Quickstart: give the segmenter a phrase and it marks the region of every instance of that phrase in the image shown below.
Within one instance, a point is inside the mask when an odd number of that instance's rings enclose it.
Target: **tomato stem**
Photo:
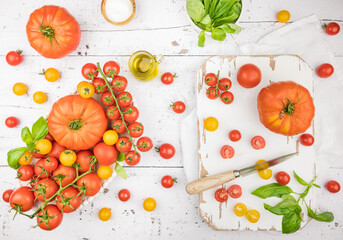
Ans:
[[[72,130],[76,131],[79,130],[82,126],[83,125],[87,123],[82,123],[81,120],[81,118],[77,120],[73,120],[69,122],[68,127]]]

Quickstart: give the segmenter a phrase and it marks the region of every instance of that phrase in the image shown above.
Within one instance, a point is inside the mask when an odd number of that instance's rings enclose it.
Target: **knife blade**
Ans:
[[[186,186],[186,190],[189,194],[193,194],[198,193],[223,184],[227,182],[231,181],[241,176],[246,176],[254,172],[260,171],[276,165],[285,161],[289,159],[298,154],[298,152],[293,153],[289,154],[276,158],[275,158],[266,162],[259,163],[249,167],[238,170],[229,171],[202,178],[189,183]]]

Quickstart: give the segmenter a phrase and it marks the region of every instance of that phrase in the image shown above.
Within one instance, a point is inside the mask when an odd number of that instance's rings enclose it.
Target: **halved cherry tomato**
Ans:
[[[219,188],[221,189],[217,189],[214,195],[216,200],[219,202],[224,202],[228,200],[228,193],[225,188]]]
[[[82,68],[81,72],[84,78],[89,80],[93,80],[94,78],[98,76],[99,73],[98,73],[96,65],[92,63],[88,63],[86,64],[85,64]]]
[[[132,144],[128,137],[120,137],[117,142],[116,145],[117,150],[120,152],[126,152],[130,151],[130,150],[132,146]]]
[[[12,128],[16,127],[19,123],[19,120],[15,117],[8,117],[5,121],[5,123],[8,128]]]
[[[161,79],[162,83],[167,85],[171,84],[174,80],[174,78],[177,78],[176,72],[173,76],[173,74],[169,72],[167,72],[165,73],[161,76]]]
[[[110,91],[108,91],[104,92],[101,96],[101,101],[103,105],[107,106],[111,106],[115,104],[115,101],[113,96],[112,96]]]
[[[117,119],[119,120],[115,120],[112,125],[113,130],[117,132],[118,134],[122,134],[126,132],[126,128],[125,125],[121,119]]]
[[[142,135],[144,131],[144,127],[141,123],[137,122],[133,122],[135,123],[132,123],[128,126],[129,132],[132,138],[137,138],[141,136],[142,136]]]
[[[317,75],[321,78],[327,78],[331,76],[334,72],[334,68],[331,64],[327,63],[323,63],[325,64],[321,64],[316,70]]]
[[[245,216],[247,212],[247,208],[245,204],[241,203],[237,203],[234,208],[234,212],[236,215],[236,216],[240,217]]]
[[[336,181],[332,180],[328,182],[327,181],[326,186],[327,190],[332,193],[336,193],[340,191],[341,188],[339,183]]]
[[[101,94],[107,91],[108,89],[108,87],[107,87],[105,82],[103,78],[99,78],[98,77],[94,78],[92,82],[94,89],[95,93],[100,94]]]
[[[254,223],[258,222],[258,221],[260,218],[260,213],[256,210],[249,210],[246,215],[249,222]]]
[[[229,132],[229,139],[234,142],[236,142],[240,140],[241,138],[241,133],[237,130],[233,130]]]
[[[327,24],[324,24],[325,32],[329,35],[335,35],[339,33],[340,29],[339,23],[338,25],[336,22],[330,22],[330,23],[326,25]]]
[[[213,100],[214,99],[218,98],[219,94],[219,91],[220,90],[216,89],[216,87],[209,87],[206,92],[206,94],[208,98]]]
[[[261,136],[256,136],[252,138],[251,141],[251,146],[255,149],[257,150],[262,149],[265,147],[266,143],[265,139]]]
[[[140,161],[141,156],[140,155],[139,153],[131,150],[132,151],[130,151],[126,154],[125,161],[128,165],[132,166],[137,165]]]
[[[225,104],[231,104],[234,100],[234,96],[231,92],[227,91],[225,92],[223,92],[220,97],[221,101]]]
[[[128,92],[122,92],[118,94],[117,98],[119,107],[123,107],[122,108],[130,106],[133,100],[132,95]]]
[[[234,147],[232,147],[228,145],[225,145],[221,148],[220,153],[222,157],[222,158],[226,159],[231,158],[234,156],[235,152],[233,148]]]
[[[212,73],[209,73],[205,75],[205,79],[204,80],[206,84],[206,85],[211,86],[215,85],[216,84],[217,84],[218,79],[216,74]]]
[[[267,180],[271,178],[272,176],[272,170],[267,168],[266,169],[262,169],[266,166],[260,166],[262,170],[258,170],[258,173],[261,178]],[[266,161],[264,160],[259,160],[255,163],[258,164]]]
[[[34,167],[31,165],[22,165],[24,166],[20,166],[17,171],[17,178],[22,181],[27,181],[33,177],[34,175]]]
[[[219,80],[219,84],[218,85],[219,89],[223,91],[227,91],[231,88],[232,84],[231,80],[227,78],[223,78]]]
[[[173,157],[175,154],[175,148],[170,144],[167,143],[163,144],[159,147],[157,147],[155,148],[158,153],[159,151],[160,156],[165,159],[169,159]]]
[[[129,200],[130,198],[130,191],[126,189],[123,189],[119,191],[118,196],[119,200],[125,202]]]
[[[287,173],[283,171],[279,171],[281,172],[278,172],[275,176],[276,181],[280,184],[283,185],[287,185],[289,183],[290,179],[290,175]]]
[[[106,114],[108,119],[112,120],[116,120],[120,118],[120,114],[119,110],[117,106],[109,106],[106,110]]]
[[[114,78],[113,77],[117,76],[120,72],[120,68],[119,64],[114,61],[109,61],[105,63],[103,67],[103,71],[106,76],[110,77]]]
[[[112,89],[116,92],[121,92],[125,90],[128,84],[128,82],[126,78],[122,76],[115,76],[112,81],[111,83]]]
[[[232,185],[231,185],[228,190],[228,193],[231,198],[236,198],[234,199],[241,197],[242,193],[242,190],[240,186],[236,184]]]
[[[310,134],[303,134],[301,135],[299,140],[302,145],[307,146],[312,146],[314,143],[314,137]]]
[[[134,122],[138,119],[139,115],[139,110],[134,106],[130,106],[126,108],[125,108],[123,112],[123,116],[125,121],[128,122]]]
[[[171,105],[170,106],[173,110],[175,113],[179,113],[179,114],[184,112],[186,108],[186,105],[181,101],[177,101],[175,102]]]
[[[142,152],[146,152],[152,149],[153,145],[152,140],[148,137],[141,137],[137,142],[137,148]]]

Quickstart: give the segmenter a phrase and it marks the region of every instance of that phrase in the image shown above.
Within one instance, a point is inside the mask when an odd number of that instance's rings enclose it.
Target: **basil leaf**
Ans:
[[[127,174],[125,170],[121,165],[117,163],[115,167],[115,171],[116,171],[118,175],[124,179],[127,179]]]
[[[209,13],[210,3],[211,5],[211,0],[204,0],[205,13],[207,13],[205,14]]]
[[[226,32],[220,28],[216,28],[212,31],[211,35],[213,39],[219,41],[223,41],[226,37]]]
[[[218,27],[219,28],[223,29],[226,33],[234,33],[235,30],[228,26],[227,24],[224,24]]]
[[[286,215],[292,212],[299,212],[299,214],[302,210],[298,203],[296,201],[293,196],[289,195],[283,195],[282,197],[283,201],[279,202],[277,205],[273,206],[271,206],[265,203],[264,206],[264,208],[274,214],[279,215]]]
[[[241,32],[241,27],[237,25],[232,23],[228,23],[227,25],[232,29],[234,30],[233,34],[237,34]]]
[[[215,11],[217,5],[219,0],[212,0],[212,2],[210,6],[209,13],[210,17],[213,19]]]
[[[190,18],[196,22],[200,22],[204,17],[206,13],[205,12],[205,8],[201,0],[187,0],[186,3],[186,10]]]
[[[198,46],[200,47],[204,47],[205,39],[205,31],[203,31],[205,30],[201,31],[198,37]]]
[[[200,23],[206,25],[206,26],[210,26],[212,22],[210,16],[207,14],[201,21]]]
[[[125,160],[125,154],[121,152],[118,156],[116,160],[117,162],[121,162]]]
[[[14,169],[18,169],[20,165],[19,162],[19,160],[23,154],[27,151],[28,148],[26,147],[20,147],[10,150],[7,154],[7,161],[9,166]]]
[[[220,0],[216,8],[214,16],[215,18],[219,18],[228,13],[233,5],[237,0]]]
[[[37,141],[44,138],[48,133],[48,125],[46,121],[43,117],[41,117],[33,124],[32,129],[32,134],[35,141]]]
[[[296,232],[300,228],[302,219],[300,213],[296,212],[293,212],[283,216],[282,221],[282,233],[283,233],[287,234]]]
[[[308,207],[307,206],[308,216],[318,221],[325,222],[332,222],[334,219],[334,215],[330,212],[325,212],[318,214],[316,214],[313,210]]]
[[[34,141],[32,134],[28,127],[24,127],[21,131],[21,137],[23,142],[26,143],[30,143]]]
[[[294,176],[300,184],[304,186],[308,186],[308,183],[299,176],[297,175],[295,171],[293,171]]]
[[[26,144],[28,148],[28,149],[30,152],[34,152],[35,148],[35,144],[32,142],[30,142]]]
[[[287,186],[281,185],[277,183],[272,183],[258,188],[254,190],[251,194],[252,194],[263,199],[265,199],[269,197],[282,197],[283,195],[287,195],[291,193],[293,193],[292,189]]]

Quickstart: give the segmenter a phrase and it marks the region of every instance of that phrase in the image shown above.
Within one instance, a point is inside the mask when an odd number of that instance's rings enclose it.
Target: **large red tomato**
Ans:
[[[70,95],[62,98],[55,102],[48,118],[48,125],[50,133],[59,144],[73,150],[85,150],[92,147],[102,139],[103,134],[106,130],[108,122],[103,107],[97,101],[92,98],[85,99],[78,95]]]
[[[29,20],[26,26],[26,33],[31,46],[44,57],[51,58],[61,58],[74,51],[79,45],[81,35],[80,26],[74,17],[65,9],[57,6],[49,5],[38,9],[31,13]]]
[[[27,186],[23,186],[14,191],[10,196],[9,202],[12,208],[15,209],[20,210],[23,212],[25,212],[29,210],[34,206],[35,198],[34,194],[31,188]]]
[[[304,87],[292,81],[285,81],[270,84],[269,86],[263,88],[258,95],[257,102],[257,106],[261,123],[270,130],[276,133],[288,136],[291,136],[305,132],[311,125],[312,120],[314,116],[315,107],[314,106],[313,100],[308,90]]]

